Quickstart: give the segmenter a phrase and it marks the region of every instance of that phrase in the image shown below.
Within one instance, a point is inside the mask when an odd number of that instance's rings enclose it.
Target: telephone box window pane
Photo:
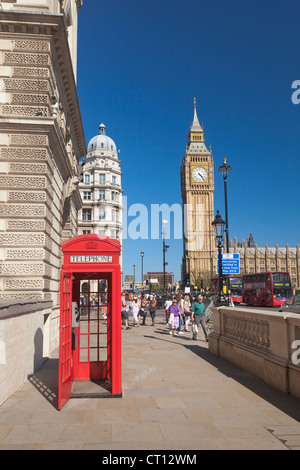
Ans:
[[[97,362],[98,360],[98,349],[91,349],[90,352],[90,362]]]
[[[80,362],[87,362],[88,360],[88,350],[86,349],[80,349]]]
[[[82,335],[86,335],[88,332],[88,326],[89,326],[87,321],[82,321],[80,324],[80,332]]]
[[[90,339],[90,348],[94,348],[98,346],[98,338],[96,334],[91,334]]]
[[[107,349],[100,349],[100,355],[99,360],[102,361],[107,361]]]
[[[81,334],[80,337],[80,347],[83,348],[88,348],[88,335],[86,334]]]
[[[103,333],[99,335],[99,341],[100,347],[105,348],[107,348],[107,335]]]
[[[107,280],[99,280],[99,292],[107,292],[107,288],[108,286],[107,287],[107,283],[108,285]]]
[[[88,307],[80,307],[80,318],[84,316],[87,316],[88,314]]]

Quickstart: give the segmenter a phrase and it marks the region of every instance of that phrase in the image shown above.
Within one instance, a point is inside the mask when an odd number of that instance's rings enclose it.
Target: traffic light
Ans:
[[[184,286],[189,286],[190,284],[190,275],[187,273],[185,273],[182,278],[182,282]]]

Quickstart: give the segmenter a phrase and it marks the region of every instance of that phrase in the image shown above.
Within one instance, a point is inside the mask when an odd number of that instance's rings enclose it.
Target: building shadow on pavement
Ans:
[[[190,344],[191,339],[187,337],[187,344],[178,343],[178,345],[189,350],[211,365],[224,375],[234,380],[266,401],[294,419],[300,422],[300,400],[288,394],[286,394],[272,387],[260,379],[256,377],[249,372],[240,368],[232,363],[211,353],[208,348],[205,340],[198,340],[196,343]],[[174,341],[149,335],[144,337],[159,341],[165,341],[174,343]]]

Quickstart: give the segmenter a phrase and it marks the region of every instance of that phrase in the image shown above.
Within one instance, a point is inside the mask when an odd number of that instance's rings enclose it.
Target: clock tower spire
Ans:
[[[182,162],[181,171],[181,186],[183,213],[183,228],[184,232],[183,241],[183,275],[188,274],[192,284],[196,284],[197,279],[209,279],[215,273],[215,241],[213,229],[211,224],[214,219],[214,165],[211,150],[208,150],[205,144],[203,128],[200,124],[197,114],[197,105],[195,97],[194,99],[194,115],[188,138],[188,144],[186,152]]]
[[[190,145],[196,142],[200,142],[204,144],[204,134],[203,129],[200,124],[198,118],[197,113],[196,102],[196,98],[194,98],[194,115],[192,124],[190,129],[188,147],[192,146]],[[206,149],[205,145],[204,146]]]

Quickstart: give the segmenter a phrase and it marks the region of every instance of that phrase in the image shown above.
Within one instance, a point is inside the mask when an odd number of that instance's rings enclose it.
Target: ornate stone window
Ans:
[[[82,212],[82,220],[85,221],[90,221],[91,219],[91,209],[83,209]]]

